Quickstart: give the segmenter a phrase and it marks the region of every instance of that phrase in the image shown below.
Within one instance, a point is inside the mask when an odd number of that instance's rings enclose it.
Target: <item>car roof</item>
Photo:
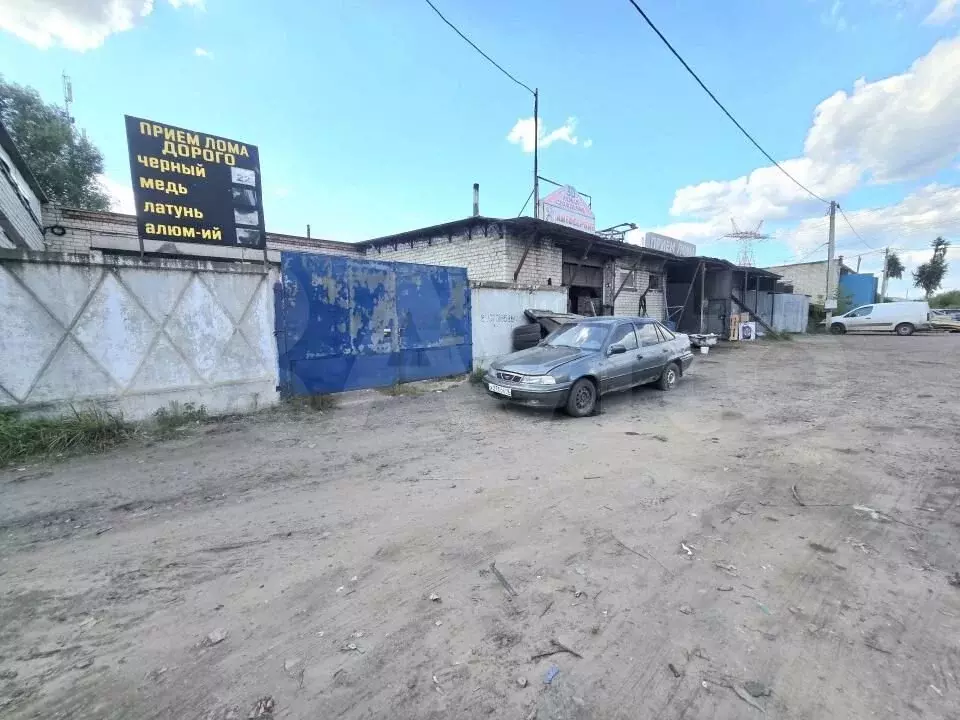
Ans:
[[[623,321],[630,321],[639,324],[647,324],[656,322],[655,318],[631,316],[603,316],[599,317],[588,317],[580,319],[575,322],[580,323],[605,324],[611,324]]]

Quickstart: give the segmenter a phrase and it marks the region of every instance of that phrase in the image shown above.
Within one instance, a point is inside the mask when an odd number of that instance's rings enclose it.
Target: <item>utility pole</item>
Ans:
[[[534,200],[534,218],[539,220],[539,183],[538,160],[539,115],[538,110],[538,88],[535,88],[534,93],[534,184],[533,188]]]
[[[837,205],[836,201],[831,201],[830,206],[828,248],[826,283],[825,293],[826,327],[829,331],[832,322],[833,312],[837,307],[837,302],[835,294],[836,288],[832,288],[833,280],[833,268],[835,248],[835,229],[836,211]]]
[[[860,268],[862,256],[857,255],[857,262],[856,273],[860,273]]]
[[[883,269],[880,296],[880,303],[886,302],[887,287],[888,279],[888,268],[889,246],[884,249]]]

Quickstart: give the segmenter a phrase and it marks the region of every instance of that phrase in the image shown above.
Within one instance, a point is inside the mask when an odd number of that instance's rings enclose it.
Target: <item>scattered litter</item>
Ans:
[[[555,638],[550,641],[554,648],[553,650],[548,651],[536,654],[531,657],[531,660],[534,661],[560,653],[568,653],[579,659],[583,659],[582,655],[564,643]]]
[[[96,536],[99,536],[111,530],[112,530],[112,526],[109,526],[98,529],[95,533]]]
[[[587,480],[602,479],[603,476],[599,475],[587,475],[582,479]]]
[[[798,489],[798,487],[795,483],[791,488],[792,494],[797,504],[804,508],[805,503],[801,500]]]
[[[336,593],[340,593],[346,588],[343,586],[341,586],[336,589]]]
[[[435,624],[437,627],[442,626],[442,621],[438,620],[435,623]]]
[[[762,697],[769,696],[773,693],[771,689],[759,681],[748,681],[743,684],[743,688],[753,697]]]
[[[754,510],[750,509],[749,505],[742,504],[736,508],[735,512],[740,515],[746,516],[754,514]]]
[[[544,679],[544,684],[549,685],[556,677],[560,671],[559,667],[555,665],[551,665],[551,666],[546,673]]]
[[[540,614],[539,618],[543,618],[547,612],[551,609],[555,601],[551,599]]]
[[[666,436],[657,434],[652,436],[652,438],[661,442],[668,442],[668,438]]]
[[[521,676],[517,678],[517,685],[521,688],[526,688],[528,684],[528,681],[526,677],[522,676]]]
[[[692,557],[693,555],[693,550],[689,547],[683,542],[681,542],[680,545],[682,550],[686,553],[688,557]]]
[[[517,593],[506,579],[502,574],[496,567],[494,561],[489,565],[490,569],[511,596],[516,596]]]
[[[884,654],[892,655],[892,651],[881,646],[874,640],[869,638],[864,640],[864,644],[868,647]]]
[[[773,522],[779,522],[779,518],[770,515],[766,515],[762,517],[764,518],[762,519]]]
[[[736,566],[717,561],[713,563],[714,567],[732,576],[737,577],[738,575],[738,570]]]
[[[93,658],[84,658],[74,664],[73,668],[80,670],[88,668],[93,665]]]
[[[685,615],[689,615],[693,614],[694,610],[691,606],[686,604],[679,605],[679,611]]]
[[[724,586],[719,586],[716,588],[718,591],[725,592],[729,592],[734,590],[733,586],[729,585],[722,585]]]
[[[672,576],[673,574],[661,561],[651,554],[644,553],[629,546],[623,542],[613,534],[610,535],[616,543],[621,547],[634,554],[645,559],[653,559],[668,575]]]
[[[854,505],[853,509],[857,511],[866,513],[870,515],[873,520],[884,521],[889,519],[878,511],[866,506],[860,505]]]
[[[324,631],[317,631],[316,635],[318,636],[316,637],[323,637],[324,635]]]
[[[341,648],[341,652],[350,652],[355,651],[361,654],[363,654],[364,651],[358,647],[356,643],[349,643]]]
[[[354,576],[349,580],[352,582],[357,582],[358,580],[358,576]]]
[[[226,630],[220,629],[218,628],[207,634],[201,642],[201,646],[208,647],[216,645],[222,642],[226,639],[228,634]]]
[[[793,614],[800,614],[802,613],[802,609],[798,607],[788,607],[788,611],[792,613]]]
[[[293,657],[295,658],[289,658],[284,661],[284,670],[288,675],[291,671],[295,670],[300,666],[302,662],[301,658]]]
[[[736,685],[731,685],[730,688],[745,702],[761,712],[765,712],[762,706],[759,705],[743,687]]]
[[[273,716],[275,704],[272,696],[263,696],[257,700],[253,707],[248,715],[248,720],[257,720],[260,718],[268,718]]]
[[[168,668],[164,666],[153,670],[147,674],[147,678],[155,682],[159,682],[162,680],[162,676],[167,672]]]
[[[675,678],[679,678],[682,677],[682,672],[676,668],[676,666],[672,663],[668,663],[668,669],[671,671]]]
[[[441,598],[438,594],[434,593],[431,593],[428,599],[433,602],[437,602],[437,603],[441,602]]]
[[[365,634],[361,631],[357,631],[353,633],[352,632],[351,637],[358,639],[362,638]]]
[[[93,626],[98,622],[98,619],[93,617],[88,617],[79,624],[79,629],[83,630]]]
[[[830,554],[836,553],[836,548],[831,548],[820,543],[811,541],[808,544],[809,547],[815,551]]]
[[[307,446],[308,449],[315,449],[317,446],[317,444],[315,443],[309,443]]]
[[[630,436],[638,436],[641,434],[640,433],[633,431],[625,431],[624,434]]]
[[[772,611],[764,604],[758,601],[757,600],[757,604],[760,609],[767,615],[772,615]]]
[[[942,691],[935,686],[931,684],[930,683],[929,687],[940,696],[942,697],[943,694]]]

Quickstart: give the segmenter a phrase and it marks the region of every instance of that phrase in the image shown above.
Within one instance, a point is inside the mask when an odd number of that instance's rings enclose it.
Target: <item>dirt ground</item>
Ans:
[[[645,389],[606,399],[601,415],[581,420],[502,406],[465,381],[414,397],[363,396],[322,415],[279,414],[197,427],[184,438],[51,465],[33,465],[0,472],[0,714],[5,718],[168,718],[210,720],[265,718],[752,718],[957,718],[960,714],[960,588],[950,583],[958,561],[960,337],[811,337],[701,355],[673,393]],[[493,561],[516,594],[511,596],[489,568]],[[554,640],[577,652],[532,658],[559,648]]]

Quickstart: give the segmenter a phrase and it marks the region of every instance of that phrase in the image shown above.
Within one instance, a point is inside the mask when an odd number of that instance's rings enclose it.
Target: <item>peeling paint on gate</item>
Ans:
[[[295,394],[331,392],[377,386],[468,372],[471,366],[472,344],[469,286],[465,269],[353,259],[345,257],[283,252],[281,261],[283,279],[277,303],[277,331],[281,384],[285,392]]]

